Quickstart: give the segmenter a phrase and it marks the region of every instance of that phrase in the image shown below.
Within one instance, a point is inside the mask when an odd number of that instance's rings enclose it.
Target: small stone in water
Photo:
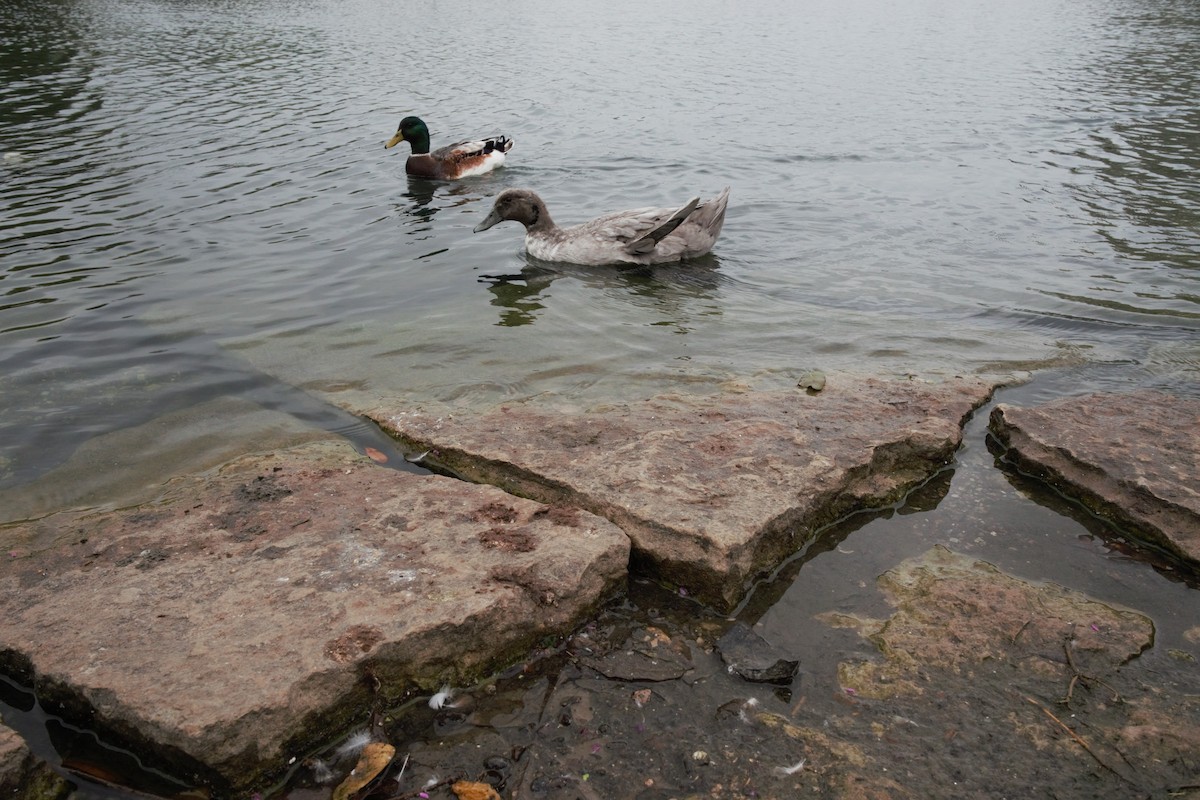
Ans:
[[[798,382],[798,387],[813,392],[820,392],[825,387],[826,381],[826,377],[822,371],[818,370],[812,370],[802,375]]]

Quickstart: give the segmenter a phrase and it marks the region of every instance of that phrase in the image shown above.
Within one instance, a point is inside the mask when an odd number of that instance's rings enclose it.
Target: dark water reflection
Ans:
[[[722,280],[717,257],[711,255],[684,265],[671,264],[599,271],[567,264],[548,264],[527,256],[528,265],[518,273],[499,275],[481,275],[478,279],[495,298],[490,303],[501,310],[498,325],[509,327],[533,324],[554,294],[549,289],[556,280],[566,279],[578,282],[593,290],[605,293],[658,314],[660,318],[644,324],[673,328],[680,334],[693,329],[692,317],[721,314],[717,296]]]

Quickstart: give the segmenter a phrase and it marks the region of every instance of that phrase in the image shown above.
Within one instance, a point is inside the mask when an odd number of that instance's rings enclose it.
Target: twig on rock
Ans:
[[[1071,631],[1064,640],[1063,647],[1067,664],[1072,673],[1065,696],[1058,702],[1069,708],[1076,684],[1081,680],[1085,682],[1100,685],[1108,689],[1113,695],[1111,702],[1117,703],[1121,702],[1121,696],[1112,686],[1100,679],[1082,672],[1076,664],[1072,652],[1072,646],[1075,640],[1074,635],[1074,625]]]
[[[1134,782],[1116,770],[1099,757],[1084,739],[1042,704],[1028,695],[1023,695],[1028,702],[1036,706],[1087,752],[1089,756],[1104,769],[1130,785],[1137,786]]]

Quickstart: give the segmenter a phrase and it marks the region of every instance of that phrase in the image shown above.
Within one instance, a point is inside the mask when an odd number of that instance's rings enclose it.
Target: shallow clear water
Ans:
[[[1200,371],[1200,194],[1196,181],[1198,22],[1186,3],[1096,1],[1085,3],[777,3],[746,10],[723,3],[604,4],[555,13],[545,2],[516,2],[464,21],[453,8],[265,0],[254,2],[7,3],[0,11],[4,42],[0,81],[4,160],[0,255],[0,486],[19,487],[57,467],[44,503],[5,491],[9,518],[118,493],[168,472],[208,465],[235,450],[283,443],[312,429],[288,416],[298,388],[348,408],[434,399],[469,405],[548,393],[587,401],[731,381],[781,385],[808,368],[933,375],[1081,362],[1125,367],[1081,377],[1080,388],[1151,383],[1193,391]],[[692,264],[626,273],[601,268],[530,272],[515,223],[471,235],[496,193],[509,185],[536,188],[562,224],[623,207],[674,203],[733,186],[726,229],[712,256]],[[503,171],[452,185],[407,180],[401,152],[380,147],[406,112],[424,116],[437,142],[501,131],[517,140]],[[75,493],[62,488],[95,469],[94,459],[67,460],[83,442],[118,431],[122,440],[103,445],[110,481]],[[155,420],[168,413],[175,443],[164,453]]]

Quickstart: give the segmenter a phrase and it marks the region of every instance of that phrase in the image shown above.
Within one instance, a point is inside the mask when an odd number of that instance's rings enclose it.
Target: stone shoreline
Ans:
[[[652,577],[722,610],[736,605],[756,576],[780,563],[825,525],[850,512],[890,504],[951,462],[968,415],[988,401],[996,385],[971,378],[938,383],[833,378],[823,392],[752,392],[704,397],[669,396],[584,411],[516,403],[467,417],[445,409],[375,410],[368,414],[435,469],[467,480],[381,469],[343,444],[320,443],[239,459],[210,474],[176,483],[159,502],[110,512],[69,511],[2,528],[9,567],[0,579],[0,669],[36,690],[43,703],[146,755],[152,762],[221,796],[268,787],[297,755],[352,725],[363,708],[469,682],[516,660],[549,637],[564,637],[621,592],[630,573]],[[1155,393],[1071,398],[1030,410],[998,405],[990,422],[1011,463],[1088,502],[1195,570],[1200,549],[1200,402]],[[31,763],[27,755],[0,762],[0,787],[23,784]],[[858,675],[856,685],[866,694],[877,679]]]

